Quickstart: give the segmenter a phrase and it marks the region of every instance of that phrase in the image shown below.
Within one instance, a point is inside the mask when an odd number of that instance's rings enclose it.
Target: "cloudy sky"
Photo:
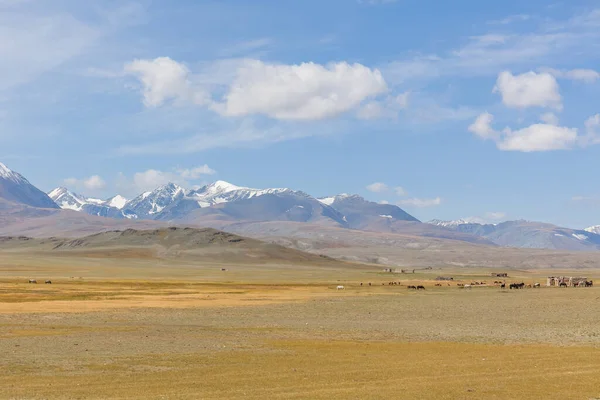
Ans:
[[[600,147],[600,6],[593,0],[484,2],[471,0],[294,0],[150,1],[0,0],[0,160],[45,191],[61,184],[86,195],[104,197],[119,193],[130,196],[170,181],[191,187],[219,179],[250,187],[291,187],[320,197],[343,192],[360,194],[371,200],[398,204],[422,220],[476,217],[491,221],[522,218],[578,227],[600,224],[600,189],[597,176]]]

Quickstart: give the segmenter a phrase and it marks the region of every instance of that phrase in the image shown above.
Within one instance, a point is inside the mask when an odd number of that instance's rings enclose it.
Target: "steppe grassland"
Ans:
[[[414,274],[387,274],[380,266],[352,267],[226,265],[141,259],[57,258],[1,254],[0,259],[0,366],[0,398],[207,398],[297,398],[516,399],[588,399],[600,396],[600,335],[597,317],[600,313],[600,288],[549,288],[503,291],[494,286],[459,289],[455,282],[494,281],[488,269],[419,270]],[[561,275],[559,271],[510,271],[507,281],[544,282],[547,274]],[[453,275],[456,281],[434,287],[436,275]],[[407,290],[405,285],[421,283],[428,287],[424,293]],[[575,271],[569,275],[600,276],[599,271]],[[389,286],[388,281],[400,281],[404,286]],[[26,283],[29,277],[38,279],[38,285]],[[52,279],[52,285],[43,285],[45,279]],[[340,283],[346,290],[335,290]]]

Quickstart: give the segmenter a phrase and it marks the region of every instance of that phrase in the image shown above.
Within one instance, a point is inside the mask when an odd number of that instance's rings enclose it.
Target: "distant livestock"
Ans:
[[[417,287],[413,285],[409,285],[408,287],[407,285],[407,289],[417,289]]]
[[[29,279],[29,283],[32,284],[37,284],[37,281],[34,279]]]
[[[419,285],[415,288],[418,290],[422,290],[420,289],[425,290],[425,287],[421,285]]]
[[[341,285],[338,285],[336,289],[337,290],[345,290],[345,287]]]
[[[52,283],[51,280],[45,280],[45,284],[51,284]]]

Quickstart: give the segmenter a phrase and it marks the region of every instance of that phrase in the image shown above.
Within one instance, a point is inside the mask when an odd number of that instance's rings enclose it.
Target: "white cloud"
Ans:
[[[120,2],[111,8],[101,5],[91,7],[86,13],[89,19],[82,19],[75,11],[80,7],[69,7],[69,2],[48,2],[17,0],[3,0],[0,4],[0,57],[0,90],[14,87],[34,80],[43,74],[53,70],[84,54],[110,33],[115,34],[139,15],[143,14],[142,9]]]
[[[383,200],[379,201],[379,205],[380,204],[386,205],[391,203],[390,202],[386,200]]]
[[[381,73],[359,64],[349,64],[344,62],[321,65],[310,62],[297,65],[269,64],[256,60],[250,60],[240,69],[235,80],[224,97],[224,101],[213,105],[214,110],[225,116],[239,116],[261,114],[277,119],[302,120],[317,120],[335,116],[359,106],[364,100],[387,91],[387,85]]]
[[[559,150],[571,149],[578,142],[578,130],[575,128],[569,128],[546,124],[532,124],[534,125],[514,131],[507,127],[503,132],[503,137],[501,141],[497,143],[499,150],[529,152]]]
[[[478,117],[474,124],[469,127],[470,131],[485,139],[490,139],[495,141],[498,149],[506,151],[514,151],[529,152],[559,150],[563,150],[572,148],[579,142],[578,131],[576,128],[570,128],[547,124],[534,124],[518,130],[513,130],[508,127],[501,132],[496,131],[490,126],[493,118],[491,114],[486,113]]]
[[[559,118],[554,113],[550,112],[541,115],[540,118],[541,121],[547,124],[554,125],[558,125],[559,123]]]
[[[527,21],[531,19],[531,16],[526,14],[519,14],[517,15],[512,15],[507,17],[500,20],[490,21],[489,24],[506,25],[516,22],[520,22]]]
[[[161,105],[168,100],[175,100],[190,101],[197,104],[204,104],[207,100],[206,95],[200,90],[194,90],[189,78],[190,72],[188,68],[184,65],[175,61],[168,57],[159,57],[152,60],[135,60],[125,65],[124,69],[126,73],[135,75],[139,78],[143,86],[143,90],[144,104],[148,107],[156,107]]]
[[[600,144],[600,114],[596,114],[585,121],[586,134],[581,141],[581,145],[584,146],[596,144]]]
[[[394,189],[397,196],[402,197],[406,196],[408,194],[406,190],[402,187],[398,186],[399,187],[395,187]]]
[[[204,165],[197,167],[189,169],[178,169],[177,171],[180,176],[184,179],[192,179],[192,180],[201,178],[204,175],[212,175],[216,173],[216,171],[208,166],[209,165],[205,164]]]
[[[387,81],[392,84],[396,83],[413,82],[418,79],[430,80],[443,76],[485,76],[498,74],[498,70],[516,68],[529,68],[533,65],[542,65],[574,57],[580,62],[596,59],[595,49],[600,38],[600,10],[596,9],[568,19],[558,20],[539,19],[539,23],[528,22],[528,32],[500,35],[490,32],[468,38],[465,44],[440,54],[425,54],[411,55],[388,64],[382,68]]]
[[[206,106],[223,116],[234,117],[254,115],[264,115],[281,120],[318,120],[333,117],[356,108],[364,101],[377,96],[387,91],[387,85],[380,71],[356,63],[350,64],[343,62],[322,65],[310,62],[296,65],[272,64],[253,59],[235,60],[225,64],[225,72],[216,70],[212,65],[206,65],[196,73],[192,73],[186,66],[168,57],[160,57],[153,60],[136,60],[125,65],[125,73],[136,75],[143,87],[144,104],[148,107],[157,107],[162,105],[168,100],[172,100]],[[401,95],[394,99],[400,107],[407,100]],[[225,92],[221,100],[210,99],[220,92]],[[213,72],[217,72],[217,78],[210,76]],[[220,66],[225,63],[217,62]]]
[[[359,109],[357,113],[358,118],[367,120],[381,118],[397,118],[399,111],[405,109],[408,105],[410,92],[406,92],[395,96],[389,96],[383,100],[375,100],[368,102],[361,107]]]
[[[474,123],[469,126],[468,130],[482,138],[487,139],[492,139],[497,138],[498,134],[491,126],[491,124],[493,121],[493,115],[487,112],[485,112],[477,117]]]
[[[506,213],[502,212],[487,212],[484,214],[484,218],[487,220],[492,221],[497,221],[504,220],[506,217]]]
[[[145,171],[134,173],[131,178],[127,178],[124,174],[120,173],[118,177],[116,185],[118,190],[123,193],[129,195],[135,195],[139,193],[156,189],[157,187],[168,183],[172,183],[187,187],[192,187],[191,182],[201,179],[207,175],[212,175],[217,172],[205,164],[205,165],[187,169],[176,169],[172,171],[164,171],[153,169],[149,169]]]
[[[573,80],[582,81],[586,83],[593,83],[600,79],[600,73],[594,70],[590,69],[559,70],[551,68],[541,68],[540,71],[549,73],[557,78],[561,78]]]
[[[438,206],[442,203],[442,199],[439,197],[431,199],[419,198],[411,198],[402,200],[397,203],[398,205],[402,206],[420,208],[424,208]]]
[[[569,71],[567,71],[566,76],[569,79],[585,81],[585,82],[592,83],[599,79],[600,79],[600,73],[594,70],[588,69],[576,69]]]
[[[78,190],[81,189],[86,189],[93,192],[101,190],[106,188],[106,182],[98,175],[94,175],[87,178],[80,179],[74,178],[68,178],[63,181],[65,185],[69,188]]]
[[[548,73],[536,73],[532,71],[519,75],[514,75],[508,71],[503,71],[498,76],[496,85],[493,90],[494,93],[500,93],[504,104],[508,107],[516,108],[539,107],[551,107],[558,110],[562,109],[561,98],[559,91],[559,87],[555,77]]]
[[[106,183],[101,177],[97,175],[93,175],[83,181],[83,186],[88,189],[91,190],[100,190],[105,188],[106,187]]]
[[[385,192],[389,190],[389,186],[384,183],[378,182],[371,184],[367,186],[366,187],[367,190],[374,193],[381,193]]]

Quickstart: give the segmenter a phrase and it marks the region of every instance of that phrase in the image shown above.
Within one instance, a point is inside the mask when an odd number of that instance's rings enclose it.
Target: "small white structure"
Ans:
[[[588,278],[584,277],[572,277],[560,276],[556,277],[552,276],[547,278],[547,282],[546,286],[560,286],[561,284],[565,284],[571,287],[580,285],[583,281],[584,285]]]

